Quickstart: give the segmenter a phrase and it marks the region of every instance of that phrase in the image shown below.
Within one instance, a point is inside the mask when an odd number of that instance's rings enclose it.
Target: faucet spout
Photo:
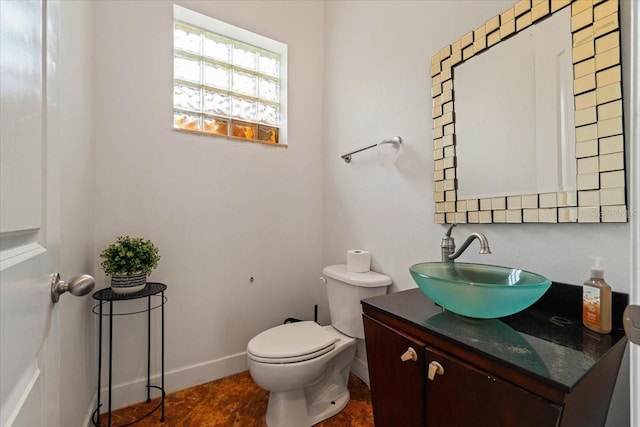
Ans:
[[[460,247],[456,252],[455,249],[455,243],[449,232],[442,240],[441,249],[442,247],[442,262],[452,262],[462,254],[476,238],[479,242],[481,247],[479,253],[484,254],[492,254],[489,245],[488,240],[484,234],[475,232],[468,236],[464,243]]]

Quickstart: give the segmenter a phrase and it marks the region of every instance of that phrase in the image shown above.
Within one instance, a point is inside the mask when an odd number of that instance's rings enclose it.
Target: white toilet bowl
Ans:
[[[274,327],[260,334],[250,341],[247,351],[249,369],[252,377],[257,384],[270,392],[266,420],[269,427],[309,427],[340,412],[349,402],[349,392],[347,386],[349,371],[356,352],[355,339],[342,334],[331,326],[322,327],[313,322],[297,322]],[[288,345],[282,345],[286,341]]]
[[[356,353],[356,339],[364,339],[360,300],[385,293],[392,280],[384,275],[371,271],[362,273],[349,271],[345,264],[324,267],[324,281],[327,285],[327,293],[332,325],[323,327],[309,321],[291,323],[274,327],[259,334],[250,341],[247,347],[248,364],[251,375],[257,384],[270,392],[266,420],[269,427],[309,427],[340,412],[347,405],[350,396],[347,385],[350,368]]]

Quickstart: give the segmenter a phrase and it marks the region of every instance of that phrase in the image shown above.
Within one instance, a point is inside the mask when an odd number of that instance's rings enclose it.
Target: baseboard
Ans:
[[[165,393],[171,393],[248,370],[246,352],[242,352],[200,363],[165,371]],[[113,410],[144,401],[146,397],[146,378],[139,378],[133,381],[114,385],[112,389],[113,405]],[[359,358],[355,358],[351,367],[351,372],[369,386],[369,376],[367,364]],[[95,408],[97,401],[97,393],[93,399],[84,424],[91,426],[91,414]],[[105,386],[101,391],[102,408],[101,412],[105,412],[108,406],[107,395],[108,390]],[[152,375],[151,381],[153,385],[159,384],[160,374]],[[152,388],[152,398],[159,395],[158,391]]]
[[[353,362],[351,368],[351,372],[360,379],[368,385],[369,385],[369,378],[368,365],[361,359],[356,357]]]
[[[239,353],[208,361],[169,370],[165,372],[165,392],[170,393],[245,371],[248,369],[246,354],[244,351]],[[146,397],[146,378],[139,378],[130,382],[119,384],[112,386],[113,410],[144,401]],[[101,389],[102,412],[106,412],[108,406],[107,387]],[[160,375],[156,374],[151,376],[151,385],[160,385]],[[151,398],[156,397],[160,395],[158,390],[152,389]]]
[[[92,427],[93,425],[91,417],[93,413],[96,408],[97,400],[97,390],[90,401],[88,409],[86,410],[86,414],[84,419],[81,425],[85,427]]]

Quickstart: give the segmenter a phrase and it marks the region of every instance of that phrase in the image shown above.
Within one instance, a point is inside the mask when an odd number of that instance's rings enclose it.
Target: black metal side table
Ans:
[[[112,427],[112,355],[113,333],[113,316],[129,315],[147,312],[147,402],[151,401],[151,387],[161,391],[160,403],[143,416],[134,421],[119,427],[129,426],[138,422],[155,412],[158,408],[162,408],[160,422],[165,422],[165,405],[164,358],[165,349],[164,342],[164,306],[167,300],[164,293],[167,287],[164,283],[149,282],[143,289],[137,292],[128,294],[120,294],[113,292],[112,288],[105,288],[94,293],[92,297],[100,302],[93,307],[92,311],[99,316],[98,380],[97,405],[92,415],[92,422],[94,426],[101,426],[100,417],[101,397],[102,346],[103,316],[109,316],[109,345],[108,376],[108,427]],[[151,385],[150,379],[151,375],[150,357],[151,351],[151,311],[157,308],[161,308],[161,386]],[[114,302],[138,299],[147,298],[147,307],[141,310],[123,313],[113,313]],[[103,314],[103,306],[108,303],[108,312]],[[157,303],[152,307],[152,299]]]

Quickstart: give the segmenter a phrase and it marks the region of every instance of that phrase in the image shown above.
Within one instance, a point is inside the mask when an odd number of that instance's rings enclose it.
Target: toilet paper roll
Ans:
[[[369,252],[364,250],[348,250],[347,253],[347,270],[354,272],[368,272],[370,269],[370,263],[371,257]]]
[[[402,151],[402,146],[399,140],[392,139],[380,142],[377,147],[378,166],[385,168],[392,166]]]

